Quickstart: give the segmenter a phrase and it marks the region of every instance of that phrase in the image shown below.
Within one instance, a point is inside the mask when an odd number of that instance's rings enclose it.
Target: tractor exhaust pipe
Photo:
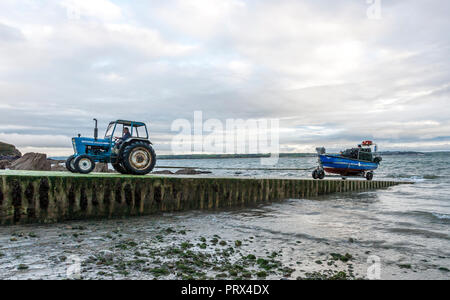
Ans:
[[[95,121],[94,135],[94,139],[97,140],[98,138],[98,123],[97,119],[94,118],[93,120]]]

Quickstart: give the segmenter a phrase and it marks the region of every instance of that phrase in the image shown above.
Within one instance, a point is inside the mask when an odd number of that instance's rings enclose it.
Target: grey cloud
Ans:
[[[24,35],[22,33],[19,29],[0,23],[0,43],[9,42],[13,42],[24,41],[25,39]]]
[[[115,5],[109,14],[96,17],[98,7],[79,19],[68,19],[64,8],[55,1],[49,1],[45,5],[20,1],[6,1],[0,5],[0,19],[11,25],[0,25],[0,134],[9,139],[14,137],[21,146],[44,147],[42,136],[64,137],[49,141],[48,147],[63,147],[66,139],[77,134],[92,135],[92,117],[98,117],[103,131],[108,121],[120,118],[137,119],[149,122],[152,135],[163,151],[169,151],[171,121],[180,118],[192,119],[194,110],[202,110],[205,118],[281,118],[281,127],[297,129],[281,135],[282,151],[301,149],[301,145],[355,143],[366,138],[375,138],[395,149],[413,147],[426,150],[447,149],[450,110],[449,93],[450,71],[448,61],[450,42],[450,23],[446,14],[449,4],[438,1],[382,1],[382,20],[367,20],[365,1],[255,1],[222,0],[220,10],[215,7],[219,2],[211,0],[200,1],[201,5],[189,5],[188,0],[174,1],[136,1]],[[307,126],[318,126],[321,130],[310,130]]]

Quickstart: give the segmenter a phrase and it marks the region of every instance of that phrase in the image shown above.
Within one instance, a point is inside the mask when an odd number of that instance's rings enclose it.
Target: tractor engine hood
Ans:
[[[80,138],[73,138],[73,139],[77,144],[79,143],[88,145],[103,146],[107,146],[110,144],[110,140],[108,139],[99,139],[95,140],[94,138],[78,137]]]
[[[110,145],[110,140],[108,139],[99,139],[95,140],[94,138],[80,137],[75,137],[77,138],[72,138],[72,142],[75,153],[85,153],[86,148],[87,146],[102,147],[109,147]]]

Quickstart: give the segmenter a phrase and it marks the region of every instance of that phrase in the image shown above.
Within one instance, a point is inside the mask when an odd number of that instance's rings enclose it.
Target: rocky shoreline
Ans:
[[[0,250],[0,264],[4,271],[0,278],[35,279],[67,279],[66,269],[76,260],[81,264],[80,273],[69,279],[133,279],[218,280],[253,280],[257,279],[286,280],[349,280],[362,279],[364,275],[355,270],[354,265],[360,261],[350,254],[327,253],[317,253],[312,261],[294,260],[288,256],[288,251],[304,251],[303,246],[304,240],[293,241],[289,247],[266,247],[265,244],[271,242],[257,235],[236,235],[229,231],[213,233],[197,230],[175,220],[148,217],[141,219],[114,220],[103,222],[74,222],[49,226],[2,228],[2,244],[7,245],[8,251]]]
[[[21,158],[22,157],[22,153],[13,145],[2,142],[0,142],[0,170],[9,169],[12,163]]]

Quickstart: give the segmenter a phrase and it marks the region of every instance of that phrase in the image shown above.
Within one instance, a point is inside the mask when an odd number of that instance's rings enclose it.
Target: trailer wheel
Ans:
[[[315,180],[318,179],[318,170],[316,169],[312,172],[312,176],[314,180],[315,178]]]
[[[325,178],[325,171],[321,170],[320,169],[318,176],[319,179],[322,180]]]
[[[75,168],[77,171],[78,172],[82,174],[87,174],[91,173],[94,169],[95,167],[95,163],[91,157],[87,155],[81,155],[76,158],[74,162]]]
[[[74,160],[75,162],[75,156],[73,155],[69,157],[68,157],[67,161],[66,159],[65,165],[67,169],[68,170],[73,173],[77,173],[77,171],[75,167]]]
[[[374,175],[373,172],[369,172],[366,174],[366,178],[368,181],[372,181]]]
[[[152,171],[156,163],[156,155],[154,150],[149,144],[142,142],[136,142],[129,145],[125,147],[123,154],[123,164],[126,169],[132,174],[139,175],[146,175]]]

